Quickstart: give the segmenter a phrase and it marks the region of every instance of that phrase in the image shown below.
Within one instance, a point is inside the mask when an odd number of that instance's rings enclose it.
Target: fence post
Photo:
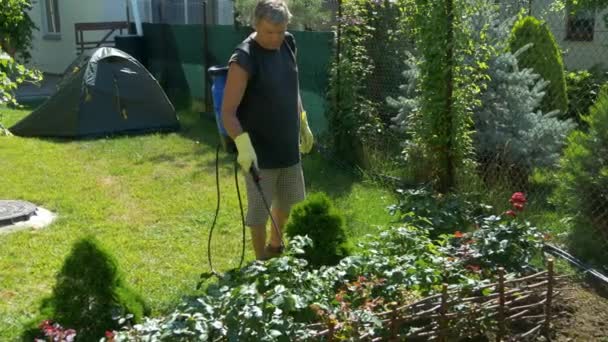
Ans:
[[[334,341],[335,328],[335,324],[334,319],[330,316],[328,322],[328,326],[329,330],[328,339],[326,339],[330,342]]]
[[[398,322],[398,311],[396,310],[397,306],[392,312],[391,314],[390,327],[390,334],[389,341],[399,341],[398,337],[398,327],[399,329]]]
[[[445,98],[445,119],[449,126],[448,131],[450,136],[445,147],[446,151],[442,158],[445,158],[447,174],[444,174],[440,182],[441,191],[448,191],[452,189],[455,183],[455,165],[454,154],[453,136],[455,127],[451,124],[455,122],[454,103],[454,69],[455,65],[454,56],[455,45],[454,32],[454,5],[453,0],[446,0],[447,21],[446,25],[447,37],[447,49],[446,53],[447,71],[446,80],[447,82]]]
[[[546,299],[545,308],[545,318],[543,332],[548,337],[550,329],[550,324],[552,312],[552,302],[554,282],[554,259],[549,257],[548,262],[548,279]]]
[[[337,37],[336,44],[336,81],[335,79],[336,84],[335,89],[336,89],[335,100],[335,107],[336,109],[340,108],[340,93],[341,89],[340,78],[340,67],[341,57],[340,59],[341,51],[342,17],[342,0],[338,0],[337,28],[337,32],[336,33]]]
[[[498,318],[498,325],[497,342],[501,342],[505,334],[505,292],[504,283],[505,271],[503,267],[498,268],[498,277],[499,275],[498,284],[499,299]]]
[[[442,286],[441,304],[440,308],[439,329],[440,329],[438,339],[441,342],[448,342],[448,320],[446,316],[448,309],[448,285],[444,282]]]

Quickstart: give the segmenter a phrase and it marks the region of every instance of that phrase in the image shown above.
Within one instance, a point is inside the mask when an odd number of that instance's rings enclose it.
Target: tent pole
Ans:
[[[138,0],[130,0],[130,2],[132,9],[134,19],[136,26],[136,32],[138,36],[142,36],[142,24],[138,6],[137,1]]]

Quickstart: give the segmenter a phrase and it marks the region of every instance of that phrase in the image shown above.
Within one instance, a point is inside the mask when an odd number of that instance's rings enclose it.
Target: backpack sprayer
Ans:
[[[232,154],[236,157],[237,151],[235,143],[230,137],[224,127],[221,115],[221,109],[228,70],[228,67],[213,66],[207,70],[212,79],[212,86],[211,88],[214,106],[215,117],[217,125],[220,141],[216,149],[216,185],[217,197],[216,208],[214,218],[209,232],[207,253],[209,266],[213,275],[221,278],[223,275],[216,271],[212,264],[211,253],[211,242],[213,233],[217,220],[220,208],[220,200],[221,196],[219,182],[219,152],[222,147],[225,152]],[[239,166],[235,157],[234,162],[234,176],[242,223],[242,246],[240,262],[238,268],[241,268],[244,260],[246,230],[243,209],[238,182],[238,170]],[[260,194],[272,222],[274,229],[280,234],[278,227],[271,213],[270,206],[261,189],[259,171],[253,164],[249,171]],[[202,273],[197,287],[197,291],[201,287],[202,283],[206,277],[206,273]]]

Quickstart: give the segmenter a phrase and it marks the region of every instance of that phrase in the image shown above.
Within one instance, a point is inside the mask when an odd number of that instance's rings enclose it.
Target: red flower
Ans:
[[[523,205],[525,202],[526,204],[526,198],[523,192],[516,192],[511,196],[510,203],[514,204],[519,203]]]
[[[114,334],[113,331],[106,331],[105,333],[105,337],[111,340],[114,338]]]
[[[518,215],[512,210],[507,210],[504,214],[510,216],[515,217]]]
[[[457,238],[461,238],[465,235],[462,232],[458,231],[457,230],[454,234],[454,237]]]

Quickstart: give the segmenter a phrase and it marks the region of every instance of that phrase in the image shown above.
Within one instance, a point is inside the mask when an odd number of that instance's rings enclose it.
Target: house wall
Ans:
[[[44,34],[44,11],[43,0],[33,0],[33,6],[29,13],[31,18],[40,29],[34,32],[32,58],[30,65],[46,73],[61,74],[77,56],[76,49],[74,24],[80,22],[127,21],[126,8],[128,0],[58,0],[60,16],[61,35],[53,37]],[[228,25],[233,24],[232,0],[215,0],[215,6],[211,10],[217,12],[210,15],[217,24]],[[153,22],[153,0],[136,0],[142,22]],[[85,32],[85,41],[99,40],[105,35],[107,31]],[[189,6],[194,11],[200,10],[201,0],[189,0]],[[168,2],[168,6],[174,5],[178,2]],[[130,20],[134,20],[132,14]],[[183,4],[180,10],[183,11]]]
[[[561,12],[553,12],[549,11],[549,5],[553,0],[538,0],[533,2],[532,11],[532,15],[546,21],[555,37],[556,41],[561,47],[564,53],[563,58],[565,66],[568,70],[588,69],[597,64],[602,63],[608,65],[606,58],[608,55],[608,29],[604,22],[604,16],[608,15],[608,10],[603,10],[597,13],[595,17],[594,37],[592,41],[570,41],[565,39],[566,35],[566,14],[565,10]]]
[[[61,32],[59,36],[55,37],[46,36],[43,29],[43,23],[44,9],[42,0],[33,1],[33,6],[29,13],[31,18],[40,29],[34,32],[33,39],[32,60],[30,64],[44,72],[56,74],[62,73],[77,56],[76,50],[74,24],[80,22],[126,21],[126,0],[58,0]],[[96,40],[106,34],[101,32],[99,33],[86,33],[85,40]]]

